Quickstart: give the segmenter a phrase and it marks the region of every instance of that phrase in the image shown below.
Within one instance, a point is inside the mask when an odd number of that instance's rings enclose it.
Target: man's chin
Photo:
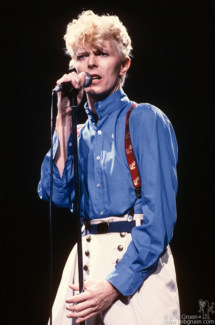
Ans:
[[[104,99],[110,95],[112,93],[117,90],[111,89],[101,92],[97,91],[94,89],[88,89],[90,90],[86,91],[87,96],[92,98],[95,102],[100,101]]]

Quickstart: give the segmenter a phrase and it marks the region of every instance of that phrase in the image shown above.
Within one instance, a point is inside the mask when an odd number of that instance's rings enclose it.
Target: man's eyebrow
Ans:
[[[94,50],[96,51],[94,52],[99,53],[103,52],[108,53],[109,51],[109,49],[105,47],[101,48],[100,47]]]
[[[76,54],[78,55],[79,54],[88,53],[88,51],[84,50],[80,51],[77,51]]]
[[[82,50],[77,50],[76,55],[81,55],[79,54],[83,55],[81,54],[87,54],[90,52],[88,50],[84,49]]]

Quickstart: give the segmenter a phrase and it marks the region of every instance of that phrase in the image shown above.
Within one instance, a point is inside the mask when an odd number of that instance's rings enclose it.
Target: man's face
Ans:
[[[100,100],[112,93],[120,88],[120,76],[126,72],[124,66],[121,62],[117,51],[115,46],[114,41],[105,40],[102,49],[92,48],[79,48],[76,53],[76,69],[78,73],[83,72],[88,72],[92,77],[92,82],[91,86],[85,89],[86,95],[95,101]]]

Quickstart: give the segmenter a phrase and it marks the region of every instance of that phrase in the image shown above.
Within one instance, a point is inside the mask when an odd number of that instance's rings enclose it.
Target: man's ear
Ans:
[[[122,76],[126,74],[130,66],[131,62],[130,58],[127,58],[126,60],[121,63],[120,76]]]

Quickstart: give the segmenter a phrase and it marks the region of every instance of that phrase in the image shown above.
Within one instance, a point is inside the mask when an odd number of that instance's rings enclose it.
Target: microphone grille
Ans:
[[[86,71],[86,75],[83,87],[86,88],[90,86],[92,82],[92,78],[90,74],[87,72]]]

